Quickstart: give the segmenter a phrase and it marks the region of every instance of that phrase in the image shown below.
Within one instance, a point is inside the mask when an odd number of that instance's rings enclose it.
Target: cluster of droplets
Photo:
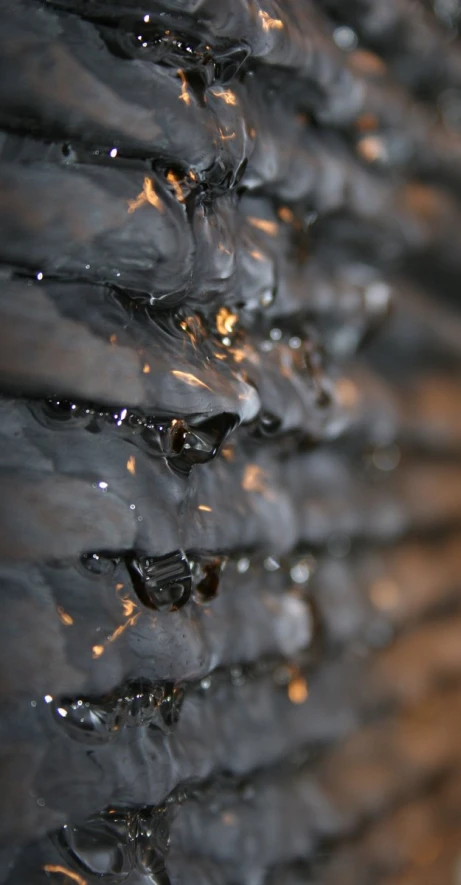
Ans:
[[[203,417],[192,424],[184,419],[156,417],[142,414],[138,411],[124,408],[114,410],[89,404],[77,403],[67,399],[47,399],[41,407],[40,413],[33,407],[35,415],[47,425],[51,422],[53,426],[60,425],[67,427],[71,422],[91,433],[100,433],[107,427],[118,431],[130,441],[135,441],[151,454],[166,458],[169,464],[180,473],[188,474],[194,465],[208,463],[218,455],[224,442],[238,424],[238,417],[229,413],[223,413],[208,417]]]
[[[146,680],[128,683],[120,689],[96,701],[83,697],[72,699],[61,699],[52,705],[53,715],[72,738],[92,744],[102,743],[114,738],[120,730],[126,727],[144,726],[167,732],[177,723],[184,696],[184,687],[171,683],[153,683]]]
[[[76,881],[112,883],[124,881],[134,872],[146,876],[152,885],[170,885],[165,863],[170,844],[168,810],[166,806],[157,806],[134,811],[119,809],[110,809],[89,818],[80,825],[65,825],[54,838],[56,846],[65,859],[80,875]]]
[[[222,84],[236,77],[249,55],[250,50],[245,46],[211,46],[198,35],[178,33],[173,26],[165,27],[165,18],[161,19],[151,13],[146,13],[141,18],[125,17],[117,27],[105,27],[100,30],[108,47],[117,57],[148,60],[158,65],[187,72],[190,78],[190,87],[200,101],[204,90],[218,80]]]
[[[278,327],[272,327],[267,337],[261,343],[261,351],[270,352],[278,345],[282,344],[289,347],[291,367],[298,374],[306,378],[306,382],[312,385],[314,391],[316,406],[324,408],[330,406],[332,401],[331,392],[328,388],[325,372],[325,355],[321,347],[314,337],[309,335],[301,337],[296,334],[292,334]],[[261,423],[264,416],[260,416]]]
[[[123,559],[132,580],[133,587],[137,595],[146,607],[160,611],[175,611],[184,606],[191,597],[196,604],[206,605],[214,599],[219,589],[220,578],[227,561],[227,557],[202,554],[188,554],[179,549],[163,556],[145,556],[134,553],[124,555]],[[96,576],[112,575],[123,558],[97,552],[85,553],[81,558],[81,565],[85,570]]]

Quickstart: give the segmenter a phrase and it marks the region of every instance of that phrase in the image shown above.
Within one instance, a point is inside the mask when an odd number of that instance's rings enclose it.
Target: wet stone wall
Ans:
[[[0,580],[0,883],[8,885],[461,885],[461,317],[457,303],[461,273],[461,6],[455,0],[0,0]]]

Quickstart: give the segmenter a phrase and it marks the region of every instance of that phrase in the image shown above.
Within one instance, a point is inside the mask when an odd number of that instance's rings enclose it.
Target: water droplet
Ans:
[[[88,701],[63,701],[53,709],[55,719],[63,725],[72,738],[91,743],[99,743],[107,740],[112,730],[112,724],[110,718],[110,712],[101,705],[93,704]]]
[[[264,561],[264,567],[267,571],[272,572],[276,571],[280,568],[280,564],[279,560],[274,557],[269,556]]]
[[[134,557],[127,562],[136,592],[145,605],[155,609],[173,611],[183,606],[189,599],[192,587],[191,570],[190,564],[183,551],[179,550],[161,557]]]
[[[208,676],[203,678],[200,682],[200,686],[203,691],[208,691],[211,686],[212,682],[211,678],[212,677]]]
[[[194,465],[207,463],[217,456],[225,440],[238,424],[238,416],[228,413],[223,413],[193,425],[178,420],[171,422],[161,437],[163,451],[171,465],[180,472],[188,474]]]
[[[338,26],[334,31],[332,36],[335,43],[342,51],[351,51],[357,47],[358,43],[358,38],[356,33],[349,27],[344,25],[345,26]]]
[[[287,690],[288,696],[291,702],[295,704],[303,704],[308,698],[309,693],[306,680],[301,675],[296,675],[289,682]]]
[[[268,289],[264,291],[260,298],[260,303],[262,307],[269,307],[274,301],[274,292]]]
[[[40,807],[45,807],[46,803],[44,798],[39,798],[36,800],[36,804]]]
[[[395,445],[392,445],[383,449],[376,449],[372,456],[372,461],[374,465],[378,470],[387,472],[395,469],[400,461],[400,451],[399,447]]]
[[[115,569],[118,564],[118,558],[111,558],[99,553],[86,553],[81,556],[80,561],[85,570],[95,575],[105,575],[110,574],[115,571]]]
[[[249,558],[245,557],[241,557],[237,562],[236,565],[237,572],[240,574],[247,572],[250,566],[250,562]]]
[[[243,668],[240,666],[234,666],[230,668],[229,674],[231,682],[234,686],[240,686],[244,684],[246,680],[245,674]]]
[[[278,328],[275,327],[271,329],[269,334],[272,341],[280,341],[282,337],[282,331]]]
[[[290,576],[294,583],[299,584],[305,584],[309,579],[311,572],[311,568],[309,560],[303,559],[296,563],[290,570]]]
[[[278,416],[266,410],[261,412],[258,416],[255,431],[255,436],[260,437],[267,437],[274,436],[280,429],[282,421]]]
[[[115,812],[101,814],[90,818],[79,826],[67,825],[62,828],[57,837],[59,847],[71,857],[74,866],[86,875],[90,875],[103,880],[109,877],[112,883],[114,875],[117,881],[125,878],[132,871],[135,860],[135,844],[134,815]]]

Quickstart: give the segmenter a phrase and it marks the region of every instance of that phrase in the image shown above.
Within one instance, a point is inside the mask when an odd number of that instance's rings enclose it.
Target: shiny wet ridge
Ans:
[[[461,881],[461,566],[460,278],[461,87],[460,9],[452,0],[241,0],[147,0],[2,0],[0,86],[0,574],[3,587],[0,624],[0,764],[2,773],[0,882],[10,885],[338,885],[460,885]]]

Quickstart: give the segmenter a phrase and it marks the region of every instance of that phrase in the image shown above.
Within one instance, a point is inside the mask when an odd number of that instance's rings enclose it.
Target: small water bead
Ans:
[[[260,345],[260,347],[261,351],[266,352],[270,352],[272,351],[274,346],[272,341],[270,340],[263,340]]]
[[[260,298],[260,305],[264,308],[268,307],[274,302],[275,298],[274,292],[270,290],[265,290]]]
[[[266,410],[258,415],[254,432],[254,436],[261,438],[271,437],[278,433],[282,424],[282,419],[276,415]]]
[[[250,559],[246,557],[242,557],[237,561],[236,566],[237,571],[239,574],[243,574],[247,572],[250,567]]]
[[[278,559],[272,556],[268,556],[264,561],[264,568],[270,572],[274,572],[280,569],[280,563]]]
[[[399,463],[401,455],[399,447],[395,445],[384,448],[377,448],[372,455],[372,461],[374,466],[381,471],[389,472],[395,469]]]
[[[352,51],[358,46],[358,38],[356,33],[350,27],[343,25],[335,28],[332,35],[335,43],[338,48],[344,51]]]
[[[192,581],[191,566],[185,554],[181,549],[169,554],[157,558],[145,556],[131,558],[127,563],[136,593],[146,606],[159,610],[174,611],[183,606],[189,599],[192,588]]]
[[[81,556],[80,562],[84,569],[94,575],[99,576],[111,574],[114,572],[120,560],[116,557],[107,556],[100,553],[92,552],[94,553],[86,553]]]
[[[63,399],[47,399],[44,403],[44,410],[46,414],[55,419],[65,421],[82,416],[82,407],[69,400]],[[84,415],[88,416],[90,412],[85,412]]]
[[[307,557],[300,560],[290,568],[290,576],[293,582],[297,584],[303,584],[307,583],[312,573],[313,567],[313,561]]]
[[[222,413],[200,422],[193,426],[183,421],[173,421],[163,439],[164,451],[171,465],[180,472],[188,474],[194,465],[207,463],[217,456],[225,440],[238,424],[238,416],[228,413]]]
[[[96,744],[107,741],[116,730],[114,724],[115,718],[110,709],[106,709],[103,705],[94,704],[88,701],[79,700],[77,701],[62,701],[53,708],[54,717],[65,729],[71,737],[80,741]]]
[[[242,686],[246,681],[246,675],[242,666],[232,666],[229,671],[229,677],[232,685],[237,686]]]

